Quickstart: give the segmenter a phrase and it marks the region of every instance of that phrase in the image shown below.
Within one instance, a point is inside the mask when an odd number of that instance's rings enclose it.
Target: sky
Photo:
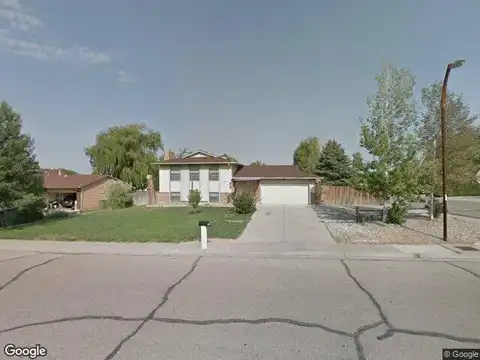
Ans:
[[[63,167],[89,174],[91,170],[83,148],[94,143],[96,134],[116,125],[143,123],[162,134],[165,149],[200,149],[219,154],[228,153],[244,164],[258,160],[270,164],[291,164],[293,150],[304,137],[318,136],[322,145],[330,138],[340,141],[349,153],[359,150],[359,118],[366,115],[366,98],[376,92],[375,75],[383,60],[411,69],[416,77],[417,90],[443,78],[446,64],[458,58],[467,59],[465,66],[452,72],[448,89],[463,94],[475,115],[479,112],[480,49],[478,45],[480,0],[449,1],[441,0],[189,0],[0,0],[0,99],[6,101],[22,115],[25,131],[35,139],[36,154],[41,166],[50,168]]]

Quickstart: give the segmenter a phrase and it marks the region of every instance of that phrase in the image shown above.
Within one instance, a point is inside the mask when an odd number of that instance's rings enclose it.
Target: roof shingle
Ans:
[[[82,174],[68,175],[60,174],[53,172],[48,171],[43,174],[43,185],[46,190],[57,189],[79,189],[91,184],[95,182],[108,177],[103,175],[86,175]]]
[[[234,178],[311,178],[303,172],[295,165],[248,165],[242,167],[235,173]]]

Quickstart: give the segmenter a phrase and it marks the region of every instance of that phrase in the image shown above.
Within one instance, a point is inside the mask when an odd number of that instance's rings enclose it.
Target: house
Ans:
[[[119,180],[107,176],[97,175],[73,174],[75,175],[64,174],[61,170],[42,169],[41,172],[43,175],[43,186],[47,192],[49,201],[57,200],[61,201],[67,197],[76,201],[76,209],[82,211],[95,210],[101,208],[101,202],[106,199],[106,193],[109,186]]]
[[[159,203],[179,203],[188,201],[188,194],[191,189],[201,190],[202,202],[214,204],[226,204],[230,202],[232,193],[243,191],[250,191],[255,194],[258,203],[265,204],[291,204],[306,205],[311,203],[311,195],[315,185],[316,178],[305,175],[296,165],[243,165],[225,158],[216,156],[204,151],[197,151],[178,158],[170,158],[167,151],[163,160],[155,164],[159,165],[159,191],[156,198]]]

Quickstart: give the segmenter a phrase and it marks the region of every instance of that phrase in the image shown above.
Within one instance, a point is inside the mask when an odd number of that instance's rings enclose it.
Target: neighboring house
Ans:
[[[307,176],[294,165],[243,165],[225,158],[216,156],[204,151],[197,151],[178,158],[170,158],[167,152],[163,161],[156,163],[159,167],[159,189],[157,201],[161,203],[178,203],[188,201],[188,194],[191,189],[201,190],[202,202],[221,204],[230,203],[232,193],[242,191],[250,191],[254,193],[258,203],[267,204],[297,204],[305,205],[311,203],[311,194],[314,187],[316,178]]]
[[[81,174],[69,175],[63,173],[59,170],[42,169],[44,187],[47,192],[49,201],[58,200],[62,200],[68,196],[73,198],[77,203],[77,209],[82,211],[95,210],[101,208],[101,202],[106,199],[106,193],[110,185],[118,181],[109,176],[95,175],[85,175]]]

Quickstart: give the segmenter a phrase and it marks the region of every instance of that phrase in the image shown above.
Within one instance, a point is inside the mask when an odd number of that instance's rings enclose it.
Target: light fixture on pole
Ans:
[[[442,148],[442,182],[443,204],[443,240],[447,241],[448,236],[447,221],[447,205],[446,182],[446,118],[445,120],[446,114],[447,86],[448,80],[451,70],[462,66],[465,62],[465,60],[457,60],[453,62],[448,64],[447,67],[442,87],[441,100],[441,126]]]

